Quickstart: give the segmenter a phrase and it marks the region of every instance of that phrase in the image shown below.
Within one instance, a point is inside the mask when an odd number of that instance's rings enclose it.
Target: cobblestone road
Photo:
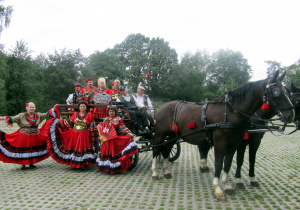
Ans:
[[[290,136],[275,137],[268,133],[263,140],[261,147],[258,152],[256,171],[256,175],[261,185],[260,189],[249,186],[248,173],[248,154],[242,171],[242,179],[246,185],[246,189],[236,189],[236,195],[226,195],[226,202],[215,201],[212,184],[213,172],[201,174],[199,168],[199,156],[197,146],[182,143],[182,153],[178,160],[170,164],[170,169],[173,175],[173,179],[161,179],[157,181],[151,181],[151,166],[152,156],[151,152],[140,154],[140,161],[135,169],[118,175],[111,175],[104,173],[98,173],[95,166],[85,171],[75,170],[67,166],[56,163],[51,157],[37,164],[37,169],[20,170],[20,165],[0,163],[0,209],[132,209],[300,209],[300,131]],[[235,160],[230,173],[230,182],[234,183],[234,173],[236,166]],[[209,166],[213,169],[213,151],[209,152]]]

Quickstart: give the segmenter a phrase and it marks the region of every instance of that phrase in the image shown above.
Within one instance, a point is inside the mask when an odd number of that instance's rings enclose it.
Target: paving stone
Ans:
[[[173,178],[169,179],[162,178],[157,181],[152,181],[151,174],[152,152],[140,153],[140,159],[136,169],[120,174],[112,175],[96,172],[96,166],[90,167],[87,171],[75,170],[68,166],[56,163],[51,157],[36,164],[36,169],[21,170],[19,165],[14,164],[0,163],[0,209],[173,209],[300,209],[300,143],[300,131],[292,135],[276,137],[269,133],[265,135],[257,155],[256,176],[261,186],[257,188],[250,186],[248,176],[248,149],[246,152],[244,164],[242,171],[242,180],[246,184],[245,189],[236,189],[236,195],[226,195],[226,201],[220,202],[215,199],[212,183],[214,174],[213,150],[209,152],[208,164],[212,170],[207,173],[200,173],[199,164],[200,159],[197,147],[186,143],[182,143],[182,152],[178,160],[170,164],[170,168]],[[229,175],[230,181],[234,187],[234,175],[236,167],[235,157]],[[162,177],[162,163],[159,163],[158,169],[160,177]]]

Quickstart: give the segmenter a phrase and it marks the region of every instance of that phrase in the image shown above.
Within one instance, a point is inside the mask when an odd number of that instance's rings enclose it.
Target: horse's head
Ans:
[[[291,83],[290,94],[290,98],[295,108],[295,112],[296,116],[295,115],[295,120],[299,121],[300,119],[300,86],[296,87],[293,83]]]
[[[281,117],[283,122],[288,123],[292,122],[294,120],[295,114],[294,108],[292,103],[285,88],[284,87],[281,82],[283,79],[285,75],[285,73],[279,77],[279,71],[276,71],[275,75],[273,77],[266,80],[267,83],[266,86],[263,99],[264,103],[268,103],[275,107],[279,116]]]

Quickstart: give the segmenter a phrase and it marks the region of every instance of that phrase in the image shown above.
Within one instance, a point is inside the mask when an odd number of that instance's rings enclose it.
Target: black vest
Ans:
[[[125,99],[122,95],[120,97],[119,95],[119,100],[127,107],[136,107],[135,102],[135,100],[134,100],[132,95],[128,95],[130,96],[130,101],[129,102],[126,100]]]
[[[148,95],[144,94],[143,95],[144,105],[148,107],[148,103],[147,98],[148,100]],[[134,94],[137,99],[138,95],[138,94],[136,93]]]

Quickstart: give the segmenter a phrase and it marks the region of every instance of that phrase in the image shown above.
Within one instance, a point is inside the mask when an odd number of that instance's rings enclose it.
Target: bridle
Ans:
[[[283,89],[283,93],[286,97],[290,103],[290,106],[281,108],[282,107],[278,107],[278,105],[275,101],[274,99],[278,98],[282,93],[279,87],[277,87],[277,83],[266,84],[266,89],[264,94],[263,101],[265,103],[269,103],[269,100],[270,98],[276,108],[276,113],[277,111],[278,115],[282,115],[281,112],[281,111],[285,110],[294,109],[294,106],[289,97],[288,94],[284,88]],[[276,87],[274,88],[270,88],[274,86],[276,85]]]

